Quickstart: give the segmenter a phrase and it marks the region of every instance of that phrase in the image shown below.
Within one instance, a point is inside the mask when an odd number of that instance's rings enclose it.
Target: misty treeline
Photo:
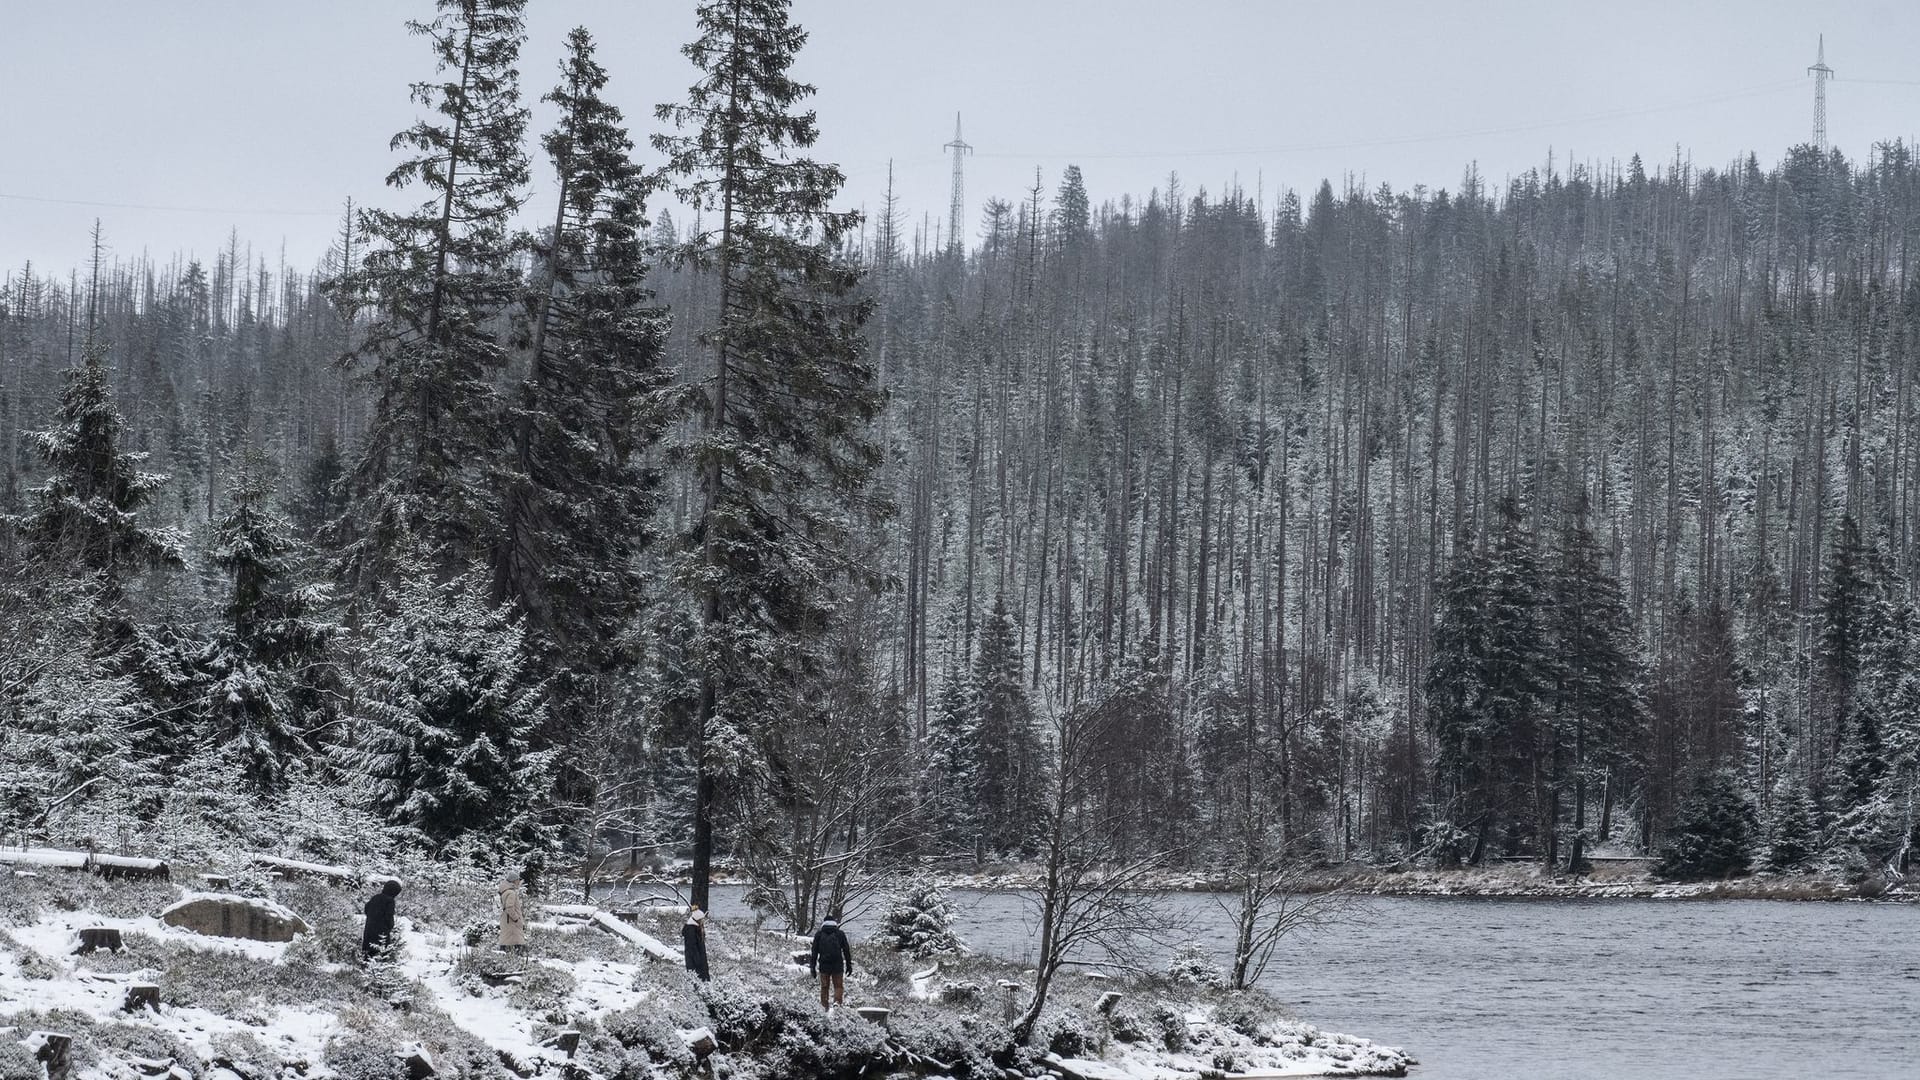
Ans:
[[[907,224],[891,196],[864,220],[841,210],[838,170],[803,157],[814,125],[785,69],[804,40],[778,0],[716,0],[702,6],[694,89],[640,133],[607,102],[589,34],[522,45],[521,0],[441,0],[420,124],[394,137],[398,210],[356,210],[324,265],[305,273],[232,237],[209,258],[125,256],[95,236],[91,261],[71,271],[11,270],[0,287],[0,706],[6,835],[184,847],[241,841],[337,858],[370,843],[468,859],[638,866],[691,856],[701,900],[711,858],[740,867],[800,923],[910,862],[1188,867],[1236,874],[1251,896],[1296,860],[1467,863],[1514,855],[1577,867],[1595,845],[1652,852],[1731,833],[1737,863],[1903,865],[1914,835],[1920,707],[1916,233],[1920,166],[1899,142],[1858,161],[1797,146],[1777,166],[1541,167],[1496,187],[1469,169],[1457,191],[1164,189],[1093,206],[1079,168],[987,204],[964,248]],[[526,96],[550,100],[558,126],[531,131]]]

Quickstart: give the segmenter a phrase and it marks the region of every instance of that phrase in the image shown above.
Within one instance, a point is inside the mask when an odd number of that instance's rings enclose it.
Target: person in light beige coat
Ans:
[[[516,875],[505,879],[498,887],[500,902],[500,943],[503,949],[509,951],[524,951],[526,947],[525,907],[520,878]]]

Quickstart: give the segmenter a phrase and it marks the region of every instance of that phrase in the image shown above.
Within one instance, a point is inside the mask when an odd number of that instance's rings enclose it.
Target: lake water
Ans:
[[[1363,921],[1299,933],[1278,951],[1261,984],[1311,1024],[1407,1048],[1422,1061],[1412,1075],[1425,1080],[1744,1080],[1805,1077],[1910,1080],[1920,1076],[1920,905],[1746,901],[1382,899],[1368,900]],[[1031,957],[1037,930],[1030,906],[1014,893],[955,890],[958,930],[974,949],[1017,959]],[[1226,951],[1230,942],[1228,916],[1204,893],[1169,897],[1192,921],[1191,937]],[[715,889],[716,915],[743,916],[739,889]],[[862,919],[847,927],[858,941]]]

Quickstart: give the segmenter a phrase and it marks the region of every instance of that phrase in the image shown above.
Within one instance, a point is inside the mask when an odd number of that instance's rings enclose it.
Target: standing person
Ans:
[[[519,875],[511,875],[498,886],[501,912],[500,919],[500,943],[503,950],[509,952],[524,952],[527,945],[524,908],[524,898],[521,888],[521,879]]]
[[[683,950],[687,969],[704,982],[710,979],[706,953],[705,930],[708,915],[696,905],[690,905],[686,922],[683,926]]]
[[[810,953],[810,968],[819,978],[822,1008],[829,1008],[829,988],[834,996],[831,1005],[844,1005],[844,976],[852,971],[853,965],[849,940],[839,926],[837,914],[830,914],[823,921],[813,938]]]
[[[392,948],[395,921],[396,899],[402,888],[397,880],[388,880],[377,894],[368,900],[363,909],[365,917],[362,945],[363,956],[370,958],[377,953],[383,953]]]

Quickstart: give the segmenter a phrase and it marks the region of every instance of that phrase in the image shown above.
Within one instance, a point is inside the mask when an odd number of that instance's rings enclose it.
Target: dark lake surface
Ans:
[[[1285,942],[1260,984],[1310,1024],[1407,1048],[1422,1061],[1412,1075],[1427,1080],[1749,1080],[1807,1077],[1915,1080],[1920,1077],[1920,905],[1759,901],[1564,900],[1381,898],[1367,901],[1361,921],[1299,933]],[[1038,929],[1031,908],[1017,893],[955,890],[958,929],[972,948],[1017,960],[1031,956]],[[1180,893],[1168,897],[1192,922],[1186,937],[1227,953],[1230,918],[1208,894]],[[715,889],[715,915],[745,916],[739,888]],[[857,942],[878,912],[847,927]]]

